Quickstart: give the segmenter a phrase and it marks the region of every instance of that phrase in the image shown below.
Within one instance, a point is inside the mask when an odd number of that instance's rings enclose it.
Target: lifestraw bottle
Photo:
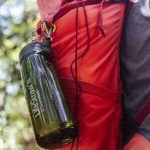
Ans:
[[[26,98],[31,120],[35,135],[35,139],[39,146],[49,149],[55,149],[63,146],[72,142],[76,135],[74,123],[71,114],[69,107],[65,99],[57,78],[55,71],[52,64],[46,59],[50,56],[50,52],[51,40],[47,39],[41,43],[36,41],[29,44],[22,49],[20,53],[20,59],[21,73],[24,87],[24,91]]]

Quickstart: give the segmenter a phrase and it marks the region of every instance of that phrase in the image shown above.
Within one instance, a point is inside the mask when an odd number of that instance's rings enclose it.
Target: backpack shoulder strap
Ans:
[[[139,124],[141,124],[147,116],[149,113],[150,115],[150,100],[149,98],[148,102],[147,102],[139,113],[136,119],[136,122]]]
[[[126,9],[126,13],[127,15],[130,10],[133,4],[133,2],[129,1],[128,0]]]

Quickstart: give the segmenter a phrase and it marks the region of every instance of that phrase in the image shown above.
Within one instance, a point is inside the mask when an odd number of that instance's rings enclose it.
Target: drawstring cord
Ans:
[[[87,38],[87,46],[82,54],[78,56],[78,23],[79,9],[79,5],[77,1],[76,16],[76,23],[75,25],[76,37],[75,54],[75,58],[71,64],[70,68],[72,76],[75,82],[76,88],[75,104],[74,111],[75,109],[74,114],[74,118],[76,122],[77,128],[77,135],[76,150],[78,150],[79,146],[79,130],[78,126],[79,122],[78,117],[78,107],[79,99],[82,93],[82,89],[79,83],[78,78],[78,60],[86,54],[90,46],[90,37],[88,23],[88,19],[86,10],[84,2],[82,2],[82,6],[84,11],[85,17],[86,26]],[[74,139],[71,146],[71,150],[72,150],[75,142],[75,139]],[[75,67],[73,70],[73,66]]]
[[[102,35],[105,36],[105,33],[103,27],[103,14],[102,10],[103,8],[103,4],[105,0],[102,0],[100,4],[100,9],[98,19],[98,28],[99,28]]]
[[[76,123],[77,131],[77,144],[76,148],[78,148],[79,135],[78,124],[78,101],[81,94],[81,88],[78,82],[78,61],[77,63],[78,59],[78,50],[77,52],[78,46],[78,17],[79,13],[78,12],[79,5],[77,2],[76,15],[75,22],[76,20],[75,26],[76,36],[75,51],[75,57],[72,63],[71,64],[70,68],[72,76],[75,82],[76,90],[75,100],[74,109],[74,119]],[[75,142],[75,139],[74,139],[71,146],[71,150],[72,150]],[[75,66],[74,71],[73,69],[73,65]]]

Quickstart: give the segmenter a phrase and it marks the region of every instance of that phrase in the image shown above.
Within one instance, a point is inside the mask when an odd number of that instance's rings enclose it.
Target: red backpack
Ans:
[[[78,132],[78,137],[73,144],[68,145],[60,150],[68,150],[72,149],[75,150],[77,146],[79,150],[116,150],[120,149],[121,143],[121,118],[122,114],[121,103],[121,86],[119,64],[119,53],[120,41],[125,9],[125,5],[123,2],[117,3],[113,3],[108,0],[104,0],[100,1],[94,0],[92,1],[74,1],[63,5],[58,13],[53,18],[48,21],[49,25],[52,19],[57,28],[52,37],[53,39],[52,44],[53,58],[53,62],[67,99],[70,104],[71,108],[73,114],[77,114]],[[38,31],[40,35],[41,30],[39,27]]]

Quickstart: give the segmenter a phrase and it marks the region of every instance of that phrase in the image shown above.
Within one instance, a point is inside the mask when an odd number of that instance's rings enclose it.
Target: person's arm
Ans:
[[[42,18],[46,18],[52,16],[54,16],[57,12],[59,9],[61,5],[63,0],[37,0],[37,5],[38,5],[41,17]]]
[[[135,3],[139,1],[140,0],[129,0],[134,3]]]
[[[148,138],[146,138],[140,134],[136,133],[133,137],[129,142],[129,143],[124,146],[123,150],[150,150],[150,142],[146,139]]]
[[[149,113],[145,119],[144,117],[144,119],[139,127],[137,131],[127,144],[124,146],[123,150],[150,150],[150,115]]]

